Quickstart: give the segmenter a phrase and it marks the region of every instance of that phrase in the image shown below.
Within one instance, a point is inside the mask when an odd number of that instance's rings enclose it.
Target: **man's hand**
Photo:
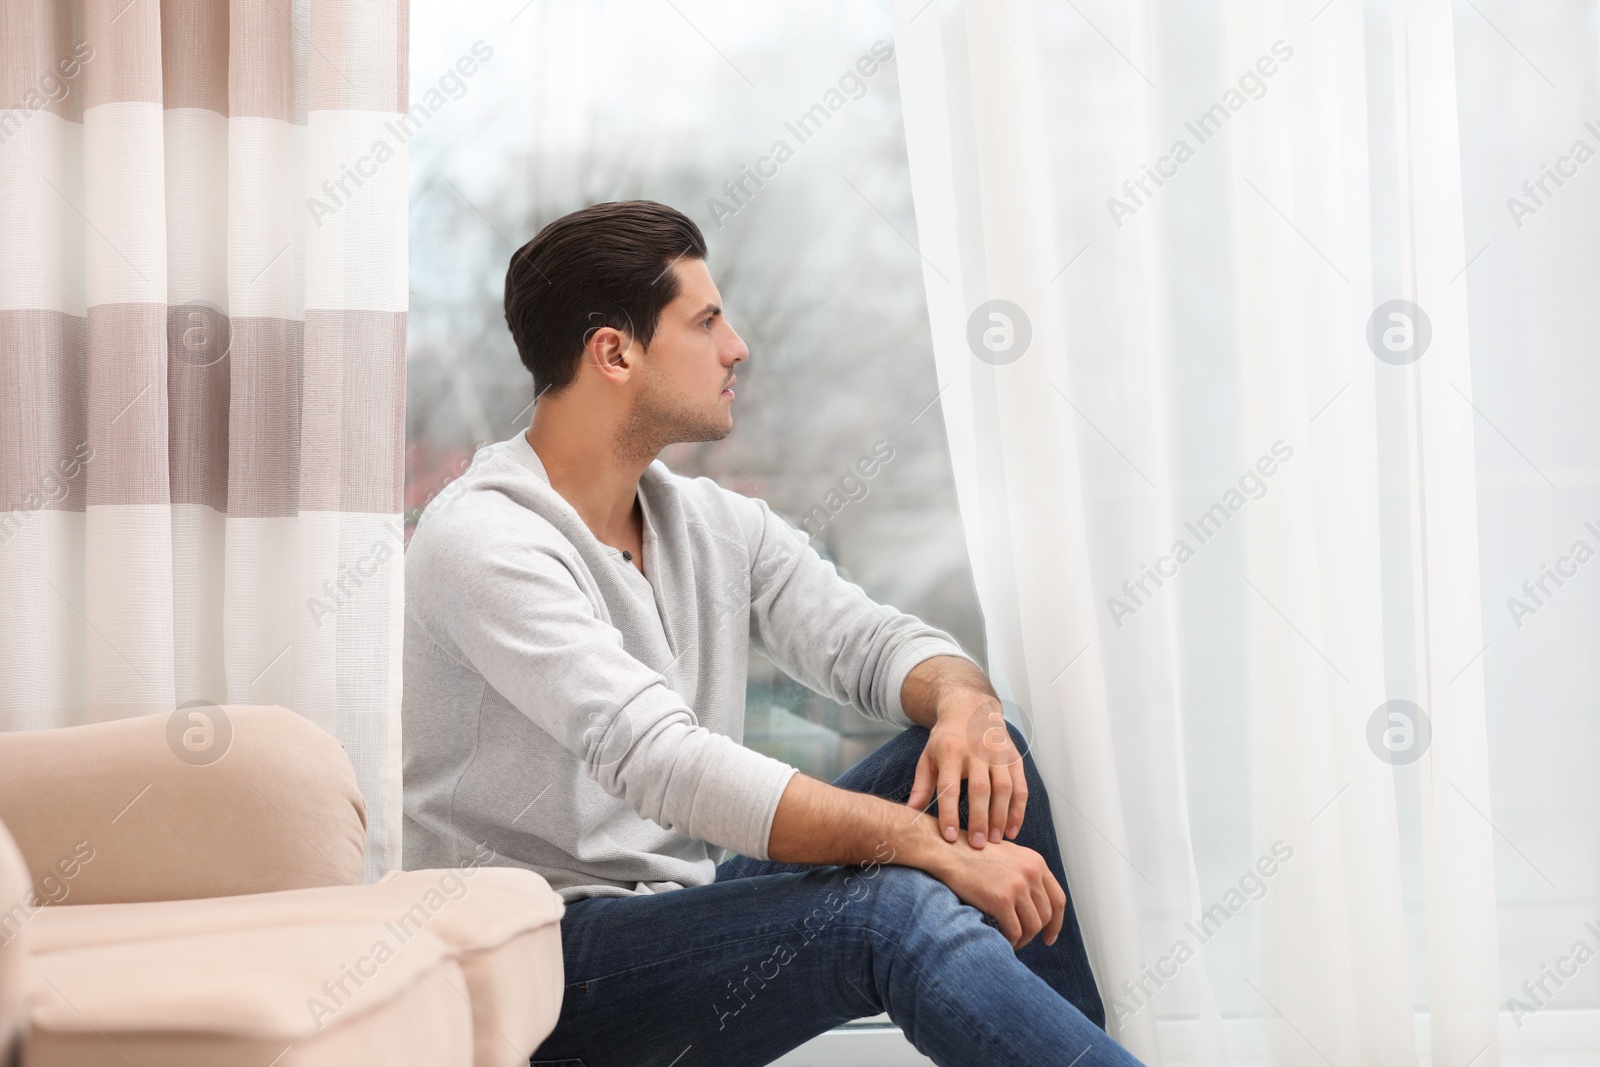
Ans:
[[[961,901],[991,916],[1013,947],[1019,949],[1042,931],[1046,944],[1054,944],[1065,919],[1066,895],[1039,852],[1004,840],[976,849],[964,840],[951,841],[941,838],[937,821],[928,814],[909,814],[905,807],[876,796],[841,789],[797,773],[790,778],[773,819],[767,857],[780,863],[843,864],[890,863],[922,869],[948,886]]]
[[[1009,842],[998,842],[980,851],[961,840],[944,846],[948,853],[934,858],[925,868],[953,891],[959,900],[994,918],[1013,948],[1019,950],[1043,931],[1045,945],[1054,945],[1064,922],[1067,896],[1038,851]]]
[[[1022,759],[1007,729],[1000,700],[994,696],[969,689],[947,689],[939,697],[929,739],[918,763],[908,806],[923,811],[937,798],[939,823],[945,840],[954,842],[958,837],[960,782],[967,780],[968,814],[968,842],[974,850],[1001,841],[1002,835],[1015,838],[1020,831],[1028,794]]]

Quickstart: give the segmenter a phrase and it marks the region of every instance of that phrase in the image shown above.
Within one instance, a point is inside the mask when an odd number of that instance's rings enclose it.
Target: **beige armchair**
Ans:
[[[328,1065],[507,1067],[523,1063],[555,1025],[562,999],[561,899],[536,873],[497,866],[401,872],[362,886],[364,809],[349,762],[337,740],[296,714],[276,707],[210,706],[101,724],[0,736],[0,1064],[9,1067],[7,1044],[19,1050],[22,1067],[126,1067],[127,1063],[185,1067],[322,1067]]]

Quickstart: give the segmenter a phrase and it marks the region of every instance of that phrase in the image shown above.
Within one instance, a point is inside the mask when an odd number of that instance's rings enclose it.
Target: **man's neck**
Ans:
[[[524,436],[539,458],[554,490],[572,505],[596,539],[614,547],[637,543],[640,534],[636,500],[639,480],[652,459],[622,459],[597,438],[556,431],[536,417]]]

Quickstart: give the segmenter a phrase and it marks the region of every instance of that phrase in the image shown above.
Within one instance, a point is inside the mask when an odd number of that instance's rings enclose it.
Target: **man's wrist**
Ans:
[[[929,813],[917,813],[914,817],[897,821],[899,828],[891,837],[889,843],[891,852],[880,861],[920,869],[941,879],[942,872],[953,856],[952,844],[941,838],[937,819]]]
[[[907,717],[918,724],[931,729],[946,709],[952,706],[969,708],[982,699],[998,699],[989,680],[975,662],[964,656],[943,654],[930,657],[918,663],[907,676],[902,686],[902,706]]]
[[[970,713],[973,707],[991,701],[997,701],[998,697],[991,690],[956,684],[946,686],[939,691],[934,703],[934,715],[935,721],[948,714],[964,715]]]

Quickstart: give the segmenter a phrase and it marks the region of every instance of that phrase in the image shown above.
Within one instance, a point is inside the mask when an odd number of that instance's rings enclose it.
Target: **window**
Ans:
[[[550,219],[595,201],[644,197],[670,203],[696,219],[711,244],[710,266],[731,320],[752,350],[740,371],[735,431],[722,442],[672,446],[660,457],[671,469],[765,499],[869,595],[945,629],[981,660],[983,635],[953,489],[930,347],[894,66],[877,60],[893,41],[887,5],[827,4],[755,9],[730,2],[616,6],[535,0],[481,8],[422,1],[412,5],[411,97],[437,105],[409,143],[412,175],[407,524],[482,444],[505,439],[527,426],[533,393],[502,319],[503,277],[510,254]],[[811,692],[751,653],[745,743],[828,781],[897,731]],[[873,478],[860,477],[855,462],[870,454],[882,462]]]

